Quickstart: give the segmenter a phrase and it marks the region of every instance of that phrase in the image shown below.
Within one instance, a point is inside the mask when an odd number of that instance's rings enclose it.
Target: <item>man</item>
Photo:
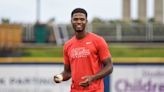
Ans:
[[[103,78],[108,75],[112,73],[113,68],[111,60],[111,56],[109,50],[108,51],[108,46],[104,39],[101,37],[97,35],[90,32],[86,32],[86,30],[85,29],[88,21],[87,18],[87,13],[84,9],[80,8],[77,8],[73,10],[71,14],[71,22],[73,27],[75,31],[75,36],[72,37],[69,41],[65,43],[64,48],[64,71],[60,74],[54,76],[54,81],[57,83],[68,80],[72,77],[71,92],[104,92],[104,85]]]

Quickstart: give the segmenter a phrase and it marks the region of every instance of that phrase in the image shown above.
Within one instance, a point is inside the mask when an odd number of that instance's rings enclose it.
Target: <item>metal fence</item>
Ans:
[[[164,41],[164,25],[162,24],[150,24],[152,23],[146,24],[139,24],[135,23],[131,24],[111,24],[108,23],[104,24],[93,24],[89,25],[93,27],[89,27],[92,28],[92,32],[93,32],[104,37],[106,41],[114,41],[118,42],[123,41],[133,41],[131,42],[139,41],[143,41],[147,42],[152,41]]]
[[[164,42],[164,25],[162,24],[154,24],[150,23],[146,24],[137,23],[127,24],[115,23],[117,24],[111,23],[106,23],[100,24],[102,23],[98,23],[94,24],[88,24],[87,29],[87,31],[95,33],[103,37],[108,42],[135,42],[139,41],[144,42],[152,42],[157,41]],[[62,32],[57,32],[62,30],[61,29],[60,25],[54,25],[53,30],[53,34],[50,34],[55,36],[53,37],[57,37],[55,42],[59,42],[59,44],[63,44],[63,43],[73,36],[74,32],[72,26],[70,25],[62,25],[63,30],[62,31]],[[24,29],[23,34],[24,39],[23,37],[24,42],[34,42],[35,40],[34,30],[32,25],[23,25]],[[67,40],[66,40],[65,39],[61,42],[58,41],[64,39],[62,38],[67,38]],[[61,33],[63,33],[63,34],[64,37],[59,36],[61,35]],[[56,34],[59,33],[60,33],[60,34]]]

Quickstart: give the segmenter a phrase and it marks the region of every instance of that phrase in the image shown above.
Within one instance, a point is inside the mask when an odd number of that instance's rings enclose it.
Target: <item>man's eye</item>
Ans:
[[[79,20],[76,18],[74,18],[74,21]]]
[[[81,21],[84,21],[86,19],[81,18]]]

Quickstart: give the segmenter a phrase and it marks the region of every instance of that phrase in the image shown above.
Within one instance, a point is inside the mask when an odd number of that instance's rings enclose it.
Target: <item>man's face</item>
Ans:
[[[73,27],[76,32],[83,32],[85,29],[87,23],[87,19],[84,13],[74,13],[71,19],[71,22]]]

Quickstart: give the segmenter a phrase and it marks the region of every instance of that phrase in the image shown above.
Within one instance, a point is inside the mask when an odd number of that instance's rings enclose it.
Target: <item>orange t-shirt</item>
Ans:
[[[86,36],[85,38],[78,40],[75,36],[71,38],[68,42],[65,43],[64,48],[64,64],[69,64],[71,68],[72,79],[71,92],[104,92],[104,86],[103,79],[100,79],[93,82],[87,87],[85,87],[79,86],[79,83],[83,81],[82,77],[85,76],[93,75],[101,71],[103,63],[102,61],[107,58],[109,57],[110,59],[111,55],[109,51],[108,46],[104,39],[101,37],[93,33],[91,33],[89,32]]]

